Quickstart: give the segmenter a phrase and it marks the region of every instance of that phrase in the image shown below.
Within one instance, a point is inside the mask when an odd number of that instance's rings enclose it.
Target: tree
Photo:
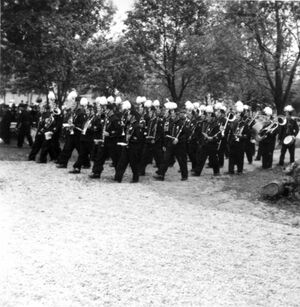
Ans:
[[[113,13],[112,5],[102,0],[30,0],[3,0],[1,4],[1,15],[2,23],[1,32],[2,40],[1,44],[3,61],[1,61],[1,68],[7,64],[6,59],[10,59],[11,72],[15,77],[19,88],[34,90],[47,94],[50,89],[54,89],[59,103],[63,103],[68,90],[72,87],[75,82],[76,63],[81,56],[85,46],[94,33],[107,30]]]
[[[228,19],[234,25],[236,30],[240,33],[243,41],[244,48],[244,52],[242,56],[244,63],[253,68],[257,75],[263,76],[268,86],[278,113],[282,113],[283,109],[289,98],[300,58],[300,6],[298,2],[264,1],[241,1],[237,2],[229,2],[227,7]]]
[[[154,72],[163,82],[168,89],[172,98],[176,102],[180,102],[186,89],[195,81],[194,74],[193,60],[194,58],[186,44],[189,38],[193,37],[197,40],[203,33],[203,28],[207,14],[207,6],[203,1],[197,0],[167,0],[163,1],[155,0],[142,0],[135,3],[134,10],[128,13],[128,17],[125,23],[128,27],[125,33],[127,39],[130,43],[132,49],[143,57],[146,69],[150,72]]]
[[[103,38],[98,38],[85,47],[84,56],[77,62],[78,72],[77,76],[78,86],[82,87],[84,92],[86,90],[91,90],[95,93],[108,96],[113,95],[115,90],[116,89],[125,94],[137,93],[144,78],[144,65],[139,55],[135,53],[128,47],[127,43],[123,38],[116,41],[110,40]]]

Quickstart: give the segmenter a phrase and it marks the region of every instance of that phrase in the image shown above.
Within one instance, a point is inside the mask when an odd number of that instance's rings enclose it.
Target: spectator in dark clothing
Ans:
[[[12,121],[12,115],[8,105],[3,104],[3,116],[0,125],[0,136],[4,143],[6,144],[10,144],[11,133],[10,132],[10,125]]]

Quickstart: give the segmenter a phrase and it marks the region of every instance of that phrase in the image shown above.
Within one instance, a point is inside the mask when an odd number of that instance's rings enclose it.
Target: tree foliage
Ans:
[[[77,78],[78,84],[82,89],[84,91],[91,90],[95,93],[108,96],[114,94],[115,89],[116,89],[124,94],[129,94],[137,92],[144,78],[144,65],[139,56],[133,52],[128,46],[126,41],[122,39],[116,41],[100,38],[87,45],[84,53],[84,57],[77,62],[78,72]]]
[[[278,113],[282,112],[285,105],[288,101],[294,79],[300,59],[300,6],[297,2],[263,1],[260,2],[250,1],[240,2],[229,2],[227,8],[228,18],[235,27],[236,33],[239,33],[243,41],[243,52],[241,55],[244,63],[253,69],[258,78],[264,78],[273,98]]]
[[[143,57],[147,69],[152,72],[162,79],[166,87],[169,89],[170,95],[174,101],[179,102],[181,99],[186,88],[194,81],[193,66],[193,58],[189,50],[186,46],[187,40],[192,37],[198,37],[202,34],[207,12],[207,6],[203,1],[195,0],[167,0],[163,1],[155,0],[141,0],[136,2],[133,11],[129,12],[128,17],[125,23],[127,26],[126,36],[131,43],[131,47]]]
[[[67,92],[74,82],[74,76],[76,69],[76,62],[81,56],[85,45],[95,32],[107,30],[113,12],[112,5],[101,0],[13,0],[15,1],[5,0],[1,2],[1,11],[2,25],[1,29],[2,41],[2,68],[7,70],[10,66],[10,73],[14,74],[19,88],[25,91],[34,89],[41,92],[46,93],[51,89],[55,90],[59,103],[63,102]]]

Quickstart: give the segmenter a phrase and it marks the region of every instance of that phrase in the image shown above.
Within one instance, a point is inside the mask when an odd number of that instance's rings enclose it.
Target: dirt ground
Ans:
[[[258,193],[262,185],[283,175],[279,167],[266,171],[260,169],[261,162],[255,161],[252,166],[245,163],[246,173],[241,176],[230,176],[212,177],[212,169],[206,169],[202,177],[190,177],[188,181],[181,182],[177,164],[169,169],[164,182],[158,182],[151,179],[156,169],[151,166],[147,167],[147,173],[138,184],[130,184],[130,170],[126,173],[123,184],[112,182],[113,170],[107,162],[102,178],[93,182],[87,178],[90,170],[83,170],[81,174],[71,176],[66,169],[57,169],[53,163],[41,164],[26,161],[28,147],[21,149],[0,145],[0,306],[203,306],[300,306],[300,204],[284,199],[272,202],[263,202]],[[278,150],[274,160],[278,162]]]

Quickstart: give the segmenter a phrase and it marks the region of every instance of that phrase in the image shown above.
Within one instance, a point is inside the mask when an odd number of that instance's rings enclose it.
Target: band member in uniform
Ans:
[[[107,159],[111,157],[113,165],[116,169],[116,167],[120,158],[120,150],[118,147],[117,143],[125,137],[121,135],[123,131],[120,114],[116,112],[116,104],[108,97],[107,101],[110,102],[107,106],[107,110],[102,125],[103,145],[98,147],[98,151],[97,151],[94,163],[92,170],[92,174],[89,176],[91,179],[95,179],[100,178],[104,168],[104,164]]]
[[[245,142],[245,153],[249,164],[252,164],[253,160],[253,157],[255,153],[255,144],[254,140],[251,135],[251,133],[249,133],[248,137]],[[250,107],[247,105],[243,105],[244,111],[244,119],[246,122],[248,126],[248,128],[251,132],[251,128],[250,126],[252,118],[251,115],[250,111]]]
[[[171,160],[174,154],[179,164],[181,175],[181,180],[183,181],[188,179],[187,160],[187,148],[188,127],[187,129],[188,121],[183,111],[175,119],[169,122],[167,134],[166,132],[165,137],[165,154],[164,159],[157,172],[157,176],[154,176],[155,179],[163,181]],[[165,106],[174,110],[178,107],[176,103],[169,102],[169,106]]]
[[[143,176],[145,175],[145,170],[148,163],[150,161],[154,158],[157,166],[159,167],[163,160],[163,148],[162,150],[163,144],[164,134],[163,125],[163,121],[157,114],[157,109],[153,105],[149,111],[149,119],[146,127],[144,145],[142,150],[142,154],[140,166],[140,175]]]
[[[275,147],[276,140],[276,136],[278,132],[278,124],[273,121],[272,115],[273,111],[270,107],[266,107],[263,111],[268,118],[260,132],[258,133],[259,143],[261,148],[262,162],[262,167],[263,169],[267,169],[272,167],[273,159],[273,154]]]
[[[46,120],[50,115],[50,108],[47,104],[44,109],[41,109],[41,114],[38,121],[37,125],[37,129],[35,137],[31,150],[29,154],[28,160],[31,161],[35,161],[36,157],[36,156],[39,152],[41,148],[45,138],[44,132],[45,130]]]
[[[191,163],[191,171],[195,171],[194,170],[196,166],[196,160],[197,144],[195,136],[195,130],[197,126],[197,124],[199,120],[198,108],[200,107],[199,103],[192,103],[188,100],[185,104],[186,112],[186,116],[188,117],[189,121],[187,126],[188,130],[187,145],[187,149],[188,157]]]
[[[125,142],[119,142],[118,145],[122,147],[121,156],[117,165],[114,180],[121,183],[124,174],[129,163],[133,175],[131,183],[137,183],[139,180],[139,176],[140,168],[139,170],[144,139],[144,131],[143,122],[140,121],[141,117],[139,113],[131,106],[129,102],[125,101],[124,103],[129,105],[125,107],[130,110],[128,115],[127,122],[124,127],[125,131]]]
[[[81,131],[80,140],[80,145],[79,154],[77,160],[74,164],[73,166],[73,170],[68,173],[74,174],[76,174],[80,173],[81,169],[87,162],[88,161],[90,161],[90,157],[94,144],[94,132],[97,128],[97,118],[94,112],[94,110],[93,106],[87,103],[86,110],[85,109],[86,115],[86,117]],[[87,98],[83,98],[81,100],[85,99]]]
[[[284,110],[286,119],[286,123],[280,127],[279,135],[278,140],[279,138],[279,144],[281,144],[281,152],[280,154],[279,165],[282,166],[284,165],[284,161],[286,152],[288,149],[290,156],[290,163],[291,163],[295,162],[295,139],[299,131],[299,128],[296,121],[291,117],[293,110],[293,106],[289,105],[284,108]]]
[[[57,129],[57,123],[54,116],[53,111],[49,110],[48,116],[45,119],[44,125],[41,131],[44,135],[41,147],[41,150],[39,158],[38,163],[47,163],[47,157],[49,153],[50,159],[54,156],[54,151],[53,136]]]
[[[221,103],[215,105],[215,113],[221,132],[220,140],[218,146],[217,150],[218,154],[218,159],[220,168],[222,168],[224,165],[225,153],[227,145],[227,143],[225,135],[225,131],[222,130],[226,123],[226,115],[225,113],[226,109]]]
[[[30,114],[27,109],[27,104],[20,104],[19,106],[20,112],[18,118],[17,128],[18,130],[18,138],[17,145],[19,148],[23,147],[24,139],[26,135],[30,148],[31,146],[32,148],[33,142],[31,134],[31,130],[32,120]]]
[[[218,144],[220,140],[221,136],[221,132],[219,124],[215,116],[214,117],[213,107],[210,105],[205,108],[206,117],[201,126],[200,129],[196,130],[197,139],[198,143],[197,160],[195,171],[193,172],[193,176],[200,176],[206,161],[208,157],[209,158],[214,175],[217,176],[220,174],[219,167],[218,154],[217,149],[218,151]]]
[[[244,116],[243,111],[243,105],[236,105],[236,120],[230,124],[230,129],[228,133],[229,158],[229,162],[228,173],[230,174],[234,174],[234,166],[237,165],[237,173],[238,175],[243,173],[245,147],[246,140],[249,136],[250,132],[246,123],[243,117]]]
[[[68,117],[65,118],[65,122],[62,126],[66,128],[66,136],[65,143],[63,149],[58,158],[58,163],[57,168],[67,168],[67,164],[73,153],[74,149],[76,149],[79,155],[80,147],[80,140],[81,132],[86,116],[84,110],[84,105],[80,105],[80,97],[77,98],[77,94],[72,91],[69,95],[68,100],[70,100],[71,106],[70,104],[71,111]]]

